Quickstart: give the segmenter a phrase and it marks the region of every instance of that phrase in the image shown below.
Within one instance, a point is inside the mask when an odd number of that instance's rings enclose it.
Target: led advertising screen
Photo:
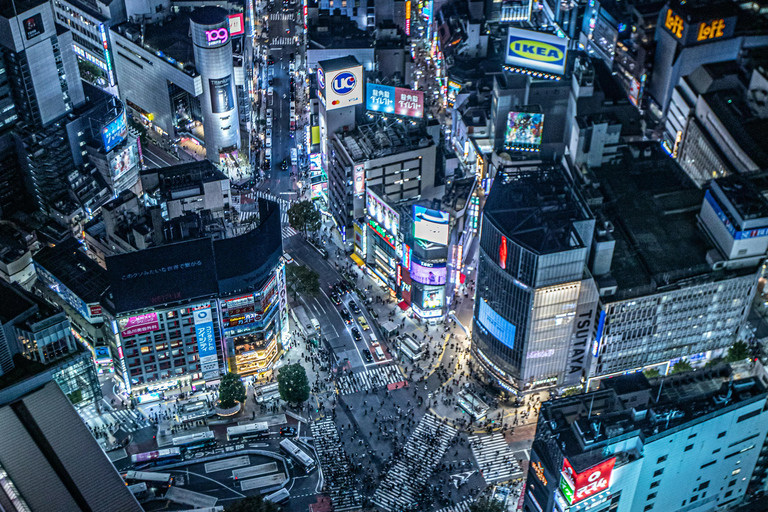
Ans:
[[[363,164],[355,164],[354,169],[354,192],[356,196],[360,196],[363,194],[365,187],[365,169]]]
[[[420,262],[412,257],[410,264],[410,275],[412,280],[422,284],[439,286],[446,284],[447,272],[447,267],[445,263],[436,263]]]
[[[588,469],[581,473],[577,473],[566,458],[564,461],[561,476],[560,488],[569,504],[574,504],[603,491],[609,488],[612,471],[617,457],[613,457]]]
[[[422,308],[426,310],[442,308],[443,304],[444,292],[444,288],[434,289],[430,289],[424,288],[422,296]]]
[[[310,171],[314,172],[322,170],[321,153],[310,153],[309,158],[310,167]]]
[[[28,18],[23,21],[24,30],[25,30],[26,39],[29,40],[44,33],[44,26],[41,13],[38,13]]]
[[[424,101],[423,96],[423,92],[406,88],[396,87],[372,83],[367,83],[366,92],[366,109],[371,111],[417,118],[423,117]]]
[[[102,139],[105,151],[108,152],[125,139],[127,135],[127,118],[124,110],[122,113],[103,127],[101,131]]]
[[[539,113],[509,112],[505,137],[505,147],[512,149],[538,149],[541,144],[544,119],[544,115]]]
[[[136,148],[133,144],[129,144],[124,148],[116,153],[110,162],[110,169],[112,178],[116,180],[135,166],[138,162],[138,156]]]
[[[138,334],[144,334],[159,330],[159,325],[157,313],[149,313],[119,320],[120,330],[123,337],[126,337]]]
[[[217,354],[210,305],[202,308],[194,310],[194,322],[201,368],[202,372],[209,372],[218,370]]]
[[[514,348],[514,341],[516,328],[515,325],[505,319],[489,306],[485,300],[479,301],[478,316],[478,323],[493,336],[502,343],[510,348]]]
[[[507,46],[505,61],[507,65],[558,75],[564,74],[566,61],[568,40],[554,35],[510,27],[508,31]]]
[[[217,79],[209,79],[212,113],[218,114],[228,112],[235,108],[234,99],[234,94],[232,84],[231,75],[226,77]]]
[[[321,80],[322,69],[318,71],[318,80],[319,88],[324,91],[324,95],[326,110],[331,110],[363,103],[364,89],[362,80],[363,76],[363,70],[362,66],[355,66],[351,68],[331,71],[324,73]]]
[[[242,34],[245,32],[244,20],[244,16],[241,12],[237,14],[229,15],[228,18],[229,26],[229,30],[230,36],[234,36]]]
[[[451,216],[446,212],[428,209],[424,207],[413,205],[414,232],[414,237],[420,239],[442,245],[447,245],[449,236],[449,221]]]
[[[370,190],[366,190],[366,206],[368,215],[387,231],[393,235],[397,235],[399,231],[399,215],[380,198]]]

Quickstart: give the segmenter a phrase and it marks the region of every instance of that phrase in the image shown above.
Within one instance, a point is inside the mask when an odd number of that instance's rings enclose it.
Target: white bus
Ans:
[[[290,498],[289,492],[284,488],[283,488],[273,493],[265,496],[264,500],[276,504],[287,504]]]
[[[168,448],[155,451],[135,454],[130,457],[134,468],[139,469],[184,461],[183,459],[180,448]]]
[[[207,431],[189,435],[173,438],[173,446],[184,450],[193,450],[213,446],[216,444],[214,433],[210,431]]]
[[[284,451],[308,473],[314,469],[316,464],[313,458],[308,455],[291,441],[287,439],[283,439],[280,443],[280,448]]]
[[[269,435],[269,424],[266,422],[258,422],[256,423],[246,424],[227,428],[227,440],[230,441],[254,439],[259,439],[268,435]]]
[[[256,390],[256,401],[261,403],[262,402],[267,402],[274,399],[279,398],[278,383],[273,383],[261,387]]]
[[[147,487],[150,487],[159,490],[167,490],[173,483],[173,476],[168,473],[150,472],[128,471],[122,475],[128,487],[139,484],[143,484]]]

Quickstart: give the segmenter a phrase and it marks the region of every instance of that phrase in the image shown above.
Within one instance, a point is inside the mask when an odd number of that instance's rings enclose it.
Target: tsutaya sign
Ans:
[[[684,45],[691,45],[732,36],[734,31],[736,20],[736,16],[710,19],[703,22],[695,23],[688,23],[682,16],[671,9],[667,8],[661,12],[663,26],[672,36]]]

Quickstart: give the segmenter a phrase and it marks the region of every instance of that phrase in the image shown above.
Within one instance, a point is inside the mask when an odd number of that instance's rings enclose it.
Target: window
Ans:
[[[647,497],[647,501],[653,499],[657,496],[657,493],[656,492],[649,494]]]
[[[752,411],[741,416],[737,418],[737,423],[741,422],[756,416],[760,414],[761,412],[761,408],[760,410],[759,408]]]
[[[701,466],[701,469],[705,468],[712,465],[716,463],[715,459]]]
[[[650,503],[652,504],[649,504],[644,507],[644,511],[648,511],[652,509],[653,509],[654,504]]]
[[[703,490],[707,488],[708,488],[710,481],[706,481],[706,482],[701,483],[698,488],[699,491]]]
[[[698,434],[695,433],[691,434],[689,437],[688,435],[688,439],[691,439],[697,436],[697,435]]]
[[[686,452],[691,450],[692,449],[694,445],[693,444],[686,446],[686,447],[684,451],[686,451]]]
[[[730,497],[733,493],[733,491],[731,490],[727,492],[726,492],[724,496],[726,498]]]
[[[651,483],[650,488],[652,489],[658,487],[660,485],[660,481],[655,481]]]
[[[657,477],[663,474],[664,469],[663,468],[655,471],[653,477]]]
[[[759,434],[755,434],[753,435],[748,437],[740,440],[729,445],[729,448],[731,448],[739,444],[755,438],[759,436]]]
[[[718,439],[724,437],[726,434],[725,430],[724,432],[719,433],[718,435]]]
[[[693,503],[697,501],[698,499],[698,495],[694,495],[690,500],[690,503]]]
[[[667,460],[667,455],[665,455],[663,456],[658,458],[657,463],[661,463]]]

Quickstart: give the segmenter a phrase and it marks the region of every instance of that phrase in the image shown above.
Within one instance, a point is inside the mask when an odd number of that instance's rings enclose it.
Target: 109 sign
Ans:
[[[229,32],[227,28],[223,28],[214,29],[206,31],[205,34],[208,45],[211,46],[217,44],[225,44],[229,37]]]

